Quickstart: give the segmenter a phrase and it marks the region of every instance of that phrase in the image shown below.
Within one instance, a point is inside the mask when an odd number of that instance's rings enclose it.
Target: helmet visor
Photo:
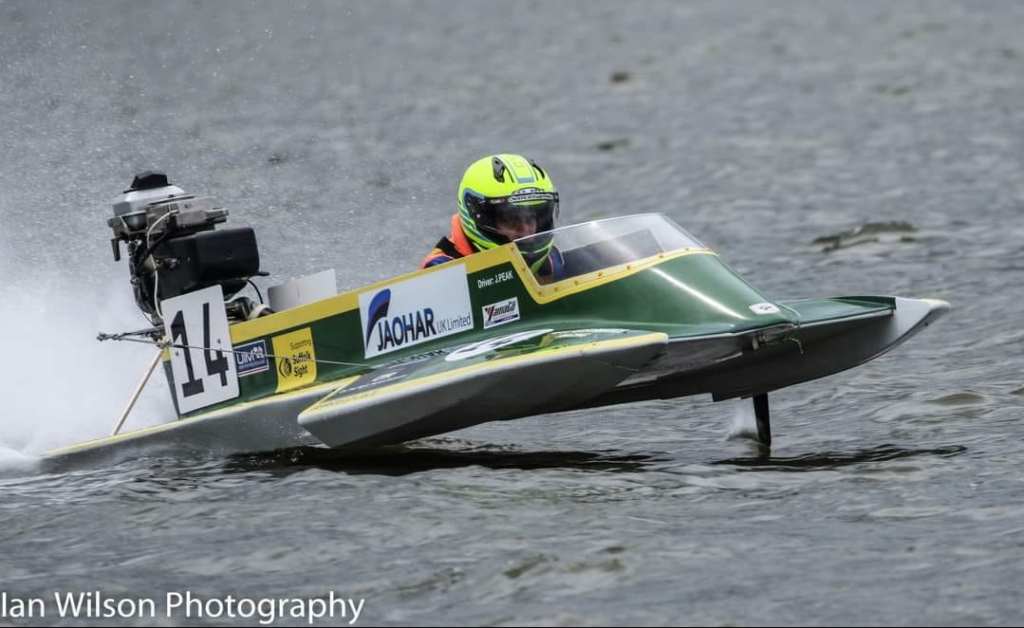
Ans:
[[[526,205],[512,204],[499,205],[494,210],[494,226],[499,230],[507,232],[511,230],[516,230],[516,237],[521,237],[552,229],[557,205],[552,201],[544,201]],[[521,233],[525,228],[529,233]]]
[[[502,243],[553,229],[558,213],[558,193],[535,189],[526,189],[506,197],[482,198],[468,193],[465,198],[467,208],[474,217],[479,227],[485,231],[497,241]]]

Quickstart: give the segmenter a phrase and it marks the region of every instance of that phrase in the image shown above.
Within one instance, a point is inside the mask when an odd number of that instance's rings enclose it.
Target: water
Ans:
[[[986,625],[1022,623],[1018,586],[1024,576],[1024,431],[1020,281],[1024,267],[1023,49],[1019,36],[1024,4],[920,2],[902,4],[790,2],[768,6],[586,3],[476,4],[0,3],[0,315],[8,354],[0,370],[0,590],[21,598],[97,589],[110,596],[153,597],[188,589],[206,596],[366,598],[363,624],[815,624]],[[776,298],[846,294],[893,294],[949,299],[954,309],[945,319],[885,357],[846,373],[772,394],[775,443],[767,459],[750,440],[729,436],[749,429],[749,408],[696,397],[488,425],[358,459],[312,449],[223,459],[142,458],[98,468],[40,475],[30,454],[108,432],[150,357],[146,348],[95,343],[95,332],[140,328],[122,264],[111,262],[106,224],[110,202],[140,169],[161,168],[188,191],[220,197],[234,222],[256,227],[270,284],[334,266],[344,290],[412,269],[446,228],[461,170],[477,157],[496,152],[523,152],[539,160],[560,187],[564,221],[661,210],[718,251],[755,285]],[[903,222],[916,229],[829,251],[812,241],[872,222]],[[168,392],[152,385],[131,421],[134,426],[167,420]]]

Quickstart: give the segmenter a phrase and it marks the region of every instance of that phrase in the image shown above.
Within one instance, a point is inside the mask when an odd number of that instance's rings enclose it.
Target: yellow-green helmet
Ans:
[[[529,216],[536,219],[536,233],[551,232],[558,214],[558,193],[546,172],[532,160],[516,154],[500,154],[483,158],[470,165],[463,176],[458,194],[460,220],[464,233],[480,250],[491,249],[510,241],[497,227],[498,219],[518,219]],[[546,258],[552,247],[552,234],[530,237],[520,243],[520,249],[529,264],[539,263]]]

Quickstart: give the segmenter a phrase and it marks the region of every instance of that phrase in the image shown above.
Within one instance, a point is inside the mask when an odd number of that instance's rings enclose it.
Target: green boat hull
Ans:
[[[558,411],[703,394],[719,399],[762,396],[773,390],[846,370],[886,352],[930,324],[948,309],[946,302],[886,297],[856,297],[775,301],[758,291],[708,248],[685,249],[611,266],[549,285],[537,282],[513,244],[229,327],[234,349],[260,347],[269,364],[238,378],[238,397],[184,414],[175,422],[50,452],[51,459],[134,451],[155,446],[187,447],[221,454],[315,444],[341,447],[392,444],[485,422]],[[396,313],[398,297],[411,293],[433,305]],[[169,360],[172,349],[164,353],[164,372],[173,391],[176,385]],[[356,394],[372,377],[395,378]],[[458,304],[460,315],[440,319],[437,312]],[[452,294],[431,294],[434,285]],[[451,361],[462,353],[471,361]]]

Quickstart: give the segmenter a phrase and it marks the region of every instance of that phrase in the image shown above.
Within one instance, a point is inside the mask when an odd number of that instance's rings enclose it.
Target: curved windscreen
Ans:
[[[535,244],[553,238],[553,244],[564,261],[564,273],[555,280],[570,278],[666,253],[689,249],[705,249],[705,246],[663,214],[642,214],[601,220],[563,227],[547,233],[537,234],[515,240],[516,245],[524,252],[536,248]]]

